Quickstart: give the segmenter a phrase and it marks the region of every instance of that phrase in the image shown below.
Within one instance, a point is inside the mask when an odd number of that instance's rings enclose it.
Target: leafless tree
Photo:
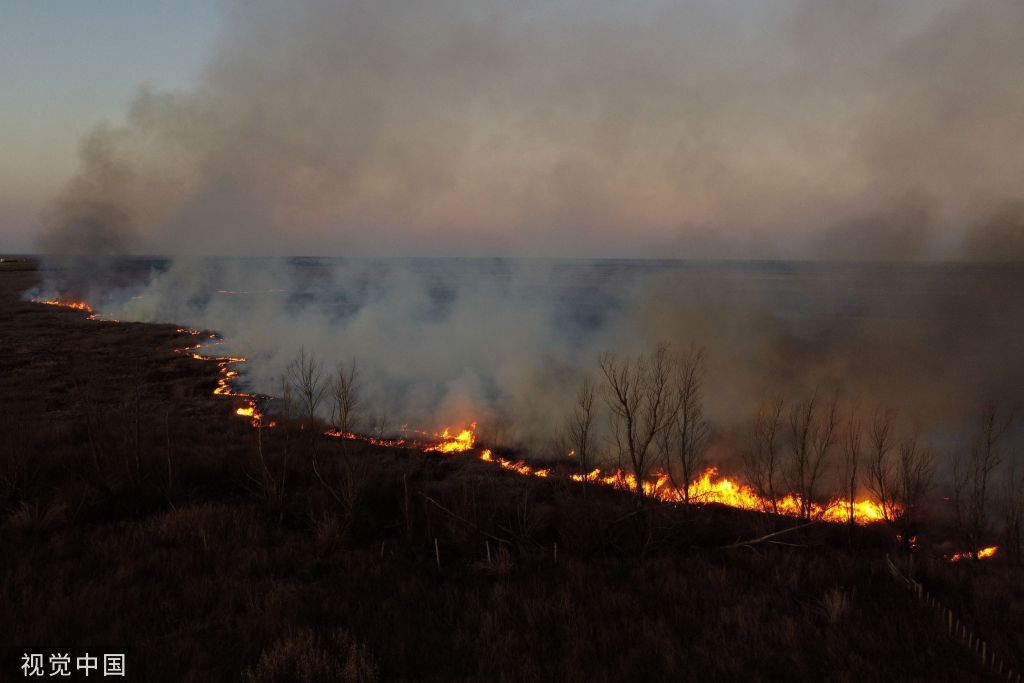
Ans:
[[[682,492],[685,504],[690,504],[690,485],[696,478],[703,465],[703,461],[711,433],[711,424],[705,417],[702,394],[705,365],[705,353],[703,348],[692,347],[688,352],[680,356],[676,365],[673,385],[675,413],[667,428],[659,435],[658,442],[665,461],[665,468],[674,487]]]
[[[287,421],[293,416],[295,409],[292,387],[287,374],[282,374],[279,379],[280,387],[279,396],[275,401],[275,412],[284,421],[277,431],[281,437],[277,442],[280,448],[280,471],[276,473],[264,447],[264,420],[257,421],[255,429],[257,477],[245,472],[250,481],[255,485],[255,490],[269,505],[277,505],[283,500],[287,481],[287,473],[294,447],[293,433]]]
[[[594,447],[593,422],[595,415],[595,386],[589,378],[584,378],[576,394],[575,404],[572,413],[569,417],[566,429],[570,445],[574,452],[581,471],[585,473],[590,469]]]
[[[789,421],[791,444],[789,463],[786,474],[790,488],[800,499],[800,518],[810,519],[819,496],[819,485],[829,463],[836,440],[840,420],[837,396],[821,407],[816,393],[811,398],[797,404],[790,410]]]
[[[904,548],[908,550],[912,547],[913,531],[919,519],[926,495],[932,484],[935,470],[935,459],[932,450],[920,446],[916,433],[905,439],[897,447],[893,431],[894,414],[890,411],[880,411],[875,414],[869,436],[869,488],[879,501],[885,521],[897,530]]]
[[[894,438],[892,432],[894,416],[891,410],[880,410],[875,413],[869,432],[868,488],[878,501],[886,523],[893,524],[899,515],[899,510],[896,504],[896,480],[895,465],[890,455],[894,446]]]
[[[843,467],[842,480],[843,496],[846,507],[848,524],[852,527],[855,523],[855,505],[860,473],[860,463],[862,456],[862,440],[863,434],[861,421],[854,408],[847,423],[843,441]]]
[[[287,375],[289,383],[298,401],[302,415],[310,426],[314,423],[319,406],[327,391],[328,385],[324,375],[323,364],[314,353],[308,353],[302,346],[297,356],[287,368]]]
[[[991,533],[990,506],[992,476],[1001,461],[1000,442],[1010,424],[1010,418],[1002,414],[997,404],[992,403],[985,407],[982,413],[978,432],[971,447],[965,452],[961,451],[956,455],[953,465],[954,494],[953,499],[956,515],[957,528],[963,542],[971,552],[981,547],[987,536]]]
[[[381,410],[377,412],[373,419],[373,425],[372,429],[374,436],[378,439],[382,440],[388,435],[388,431],[390,428],[389,416],[387,411],[385,408],[381,408]]]
[[[895,506],[898,511],[894,523],[905,549],[909,550],[912,546],[913,531],[919,520],[925,499],[933,480],[935,469],[935,459],[932,450],[919,446],[917,434],[903,440],[899,448],[899,460],[896,468],[895,489]]]
[[[354,360],[347,369],[340,365],[333,379],[331,387],[331,397],[333,401],[333,408],[332,415],[335,429],[343,435],[352,434],[357,424],[363,407],[360,394],[359,375],[355,361]]]
[[[759,407],[750,429],[750,443],[743,453],[744,465],[748,479],[761,499],[768,502],[771,513],[778,514],[779,480],[781,473],[781,459],[779,449],[779,434],[782,424],[783,399],[779,398],[769,403],[763,404]]]
[[[338,504],[337,510],[340,515],[340,535],[343,541],[350,540],[358,515],[359,508],[367,490],[370,473],[366,461],[357,457],[348,457],[335,460],[334,464],[338,471],[335,476],[324,477],[315,453],[311,459],[313,471],[322,486]]]
[[[636,480],[636,492],[640,501],[644,496],[643,485],[652,464],[654,441],[674,420],[677,407],[671,388],[672,368],[671,358],[667,346],[660,345],[650,354],[641,354],[634,358],[620,359],[610,352],[599,359],[599,364],[606,381],[604,394],[611,414],[613,440],[620,462],[627,461]]]
[[[1003,503],[1005,547],[1008,560],[1019,565],[1022,560],[1022,542],[1024,542],[1024,472],[1015,462],[1008,469],[1004,484],[1005,488]]]

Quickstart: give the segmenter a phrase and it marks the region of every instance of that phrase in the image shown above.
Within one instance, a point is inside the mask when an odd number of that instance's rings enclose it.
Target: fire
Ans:
[[[33,299],[34,303],[80,311],[87,313],[90,319],[95,319],[96,315],[93,308],[84,301],[72,300],[49,299],[47,300]]]
[[[761,511],[777,511],[781,514],[795,516],[801,514],[802,506],[799,497],[790,494],[774,502],[762,498],[750,487],[719,475],[717,468],[711,467],[706,470],[684,491],[674,484],[669,474],[656,471],[652,477],[639,483],[645,495],[664,502],[677,502],[715,503],[743,509]],[[476,422],[456,432],[446,426],[440,434],[414,431],[411,439],[400,438],[392,439],[329,430],[323,433],[327,437],[357,440],[379,446],[410,448],[445,454],[458,454],[474,452]],[[177,349],[197,360],[218,363],[219,374],[213,395],[246,398],[246,404],[236,409],[235,414],[250,420],[253,427],[276,426],[272,421],[265,426],[254,395],[235,391],[231,383],[241,374],[231,366],[247,361],[243,357],[207,356],[200,353],[201,343]],[[607,486],[622,490],[637,491],[638,485],[635,475],[619,470],[610,473],[596,469],[586,474],[571,474],[571,480]],[[512,460],[494,454],[490,449],[483,449],[476,454],[479,459],[520,475],[544,478],[551,476],[552,469],[532,466],[522,459]],[[853,521],[863,524],[885,519],[885,511],[880,503],[865,499],[853,503]],[[832,522],[846,522],[850,513],[844,501],[833,501],[825,505],[813,504],[810,516]],[[93,310],[86,302],[47,300],[38,303],[84,311],[94,318]],[[996,554],[996,546],[977,550],[977,558],[987,558]],[[179,332],[198,338],[203,333],[191,328],[177,328]],[[974,555],[968,552],[954,554],[949,560],[955,562]],[[577,453],[570,449],[566,456],[573,459]],[[210,334],[212,340],[218,335]]]
[[[790,494],[776,501],[774,507],[771,501],[761,497],[750,487],[718,475],[717,467],[710,467],[689,485],[686,496],[681,488],[674,486],[669,475],[664,472],[655,472],[653,477],[641,483],[645,495],[666,502],[682,502],[715,503],[737,508],[765,512],[776,510],[782,515],[799,516],[802,506],[799,497]],[[595,483],[623,490],[637,491],[636,476],[619,470],[605,474],[598,468],[588,473],[570,475],[574,481]],[[832,522],[845,522],[849,518],[846,503],[842,501],[832,501],[824,505],[817,504],[811,505],[811,517]],[[883,520],[884,516],[881,504],[865,499],[854,503],[853,515],[855,523],[862,524]]]
[[[84,311],[88,313],[94,313],[93,308],[83,301],[62,301],[54,299],[52,300],[37,300],[36,303],[47,305]]]
[[[469,428],[461,430],[458,434],[454,434],[450,428],[446,428],[440,433],[431,433],[419,430],[409,429],[403,425],[401,432],[406,433],[411,433],[413,437],[388,439],[381,436],[370,436],[353,432],[343,433],[335,429],[327,430],[324,435],[330,438],[340,438],[360,441],[380,446],[418,449],[427,452],[436,452],[448,454],[464,453],[474,449],[476,423],[472,423]],[[482,451],[489,456],[490,451]]]
[[[440,442],[425,449],[427,451],[446,453],[460,453],[472,450],[475,442],[475,436],[474,431],[477,423],[473,422],[468,429],[463,429],[454,437],[448,428],[445,428],[439,436]]]
[[[652,477],[639,483],[645,495],[666,502],[680,502],[715,503],[743,509],[761,511],[777,511],[781,514],[795,516],[802,513],[801,499],[791,494],[773,502],[761,497],[750,487],[719,475],[717,468],[709,467],[684,491],[673,483],[670,475],[664,472],[655,472]],[[412,439],[388,439],[332,430],[324,433],[326,437],[359,440],[379,446],[413,448],[446,454],[460,454],[474,451],[476,422],[455,434],[447,427],[439,435],[420,432]],[[203,345],[195,344],[177,350],[197,360],[218,363],[219,375],[213,395],[245,398],[248,402],[235,410],[235,414],[249,419],[254,427],[275,426],[273,421],[263,426],[255,395],[234,390],[230,384],[241,374],[231,366],[247,361],[240,357],[205,356],[197,351]],[[596,469],[588,473],[571,474],[571,480],[607,486],[623,490],[636,491],[639,485],[635,476],[620,469],[611,473]],[[500,468],[525,476],[550,477],[551,469],[531,466],[523,460],[510,460],[493,454],[491,450],[485,449],[478,453],[479,460],[496,464]],[[853,519],[858,525],[879,521],[887,518],[882,504],[864,498],[853,503]],[[823,505],[815,503],[811,507],[811,517],[833,522],[846,522],[850,513],[847,502],[835,500]],[[83,311],[92,319],[96,318],[93,308],[83,301],[36,300],[37,303]],[[980,559],[993,557],[999,548],[994,546],[972,551],[957,553],[948,558],[952,563],[975,556]],[[201,332],[191,328],[178,328],[177,332],[196,337],[201,336]],[[569,450],[566,457],[575,458],[575,450]],[[210,334],[208,338],[217,339],[217,334]]]
[[[264,426],[272,428],[277,424],[274,422],[263,424],[263,416],[258,407],[255,400],[250,400],[246,405],[236,409],[235,414],[239,416],[249,418],[251,423],[254,428],[258,428]]]
[[[994,557],[998,551],[998,546],[990,546],[976,550],[975,552],[970,551],[966,551],[955,553],[947,558],[949,562],[958,562],[963,560],[976,559],[986,559]]]
[[[230,366],[246,362],[245,357],[217,356],[208,356],[198,352],[202,345],[198,343],[193,345],[187,345],[175,351],[183,353],[196,360],[217,363],[219,374],[213,394],[219,396],[228,396],[246,399],[246,404],[236,409],[235,414],[249,419],[254,428],[263,427],[274,428],[277,422],[264,422],[254,394],[235,391],[231,385],[232,380],[240,376],[239,372]],[[186,334],[193,337],[201,336],[201,332],[192,328],[177,328],[178,334]],[[208,334],[209,339],[217,339],[217,334]]]
[[[514,461],[499,457],[493,460],[490,456],[490,451],[484,451],[489,457],[485,458],[481,455],[481,460],[495,462],[500,468],[514,472],[522,476],[532,476],[542,478],[550,477],[551,469],[532,467],[522,460]]]
[[[354,432],[349,432],[343,433],[334,429],[324,432],[324,435],[331,438],[355,440],[379,446],[400,448],[407,447],[416,447],[416,442],[409,442],[404,439],[389,439],[359,434]]]
[[[773,502],[761,497],[751,487],[719,475],[717,468],[709,467],[684,491],[673,483],[670,474],[656,471],[652,477],[639,484],[645,495],[664,502],[716,503],[737,508],[765,512],[773,511],[790,516],[800,516],[803,507],[800,498],[791,494]],[[445,454],[458,454],[474,452],[476,443],[475,422],[457,432],[447,427],[435,434],[403,428],[402,432],[413,432],[412,439],[400,438],[390,439],[334,430],[323,432],[326,437],[361,441],[383,447],[411,448]],[[235,410],[236,414],[250,419],[254,427],[261,427],[262,416],[252,395],[233,391],[231,383],[240,373],[230,367],[234,364],[245,362],[245,358],[205,356],[196,351],[201,345],[197,344],[180,350],[199,360],[217,362],[221,373],[213,394],[249,398],[246,405]],[[571,480],[607,486],[622,490],[637,491],[638,484],[635,476],[620,469],[608,473],[598,468],[588,473],[570,474]],[[532,466],[522,459],[514,460],[495,455],[490,449],[482,449],[477,454],[478,459],[523,476],[546,478],[552,475],[552,469]],[[811,517],[832,522],[846,522],[849,517],[848,503],[841,501],[832,501],[824,505],[815,503],[811,507]],[[853,503],[853,520],[860,525],[885,519],[885,511],[880,503],[864,499]],[[996,551],[995,547],[978,550],[978,557],[991,557]],[[199,331],[183,328],[179,330],[198,337]],[[957,561],[967,554],[957,554],[950,561]],[[569,451],[566,457],[573,458],[576,451]]]

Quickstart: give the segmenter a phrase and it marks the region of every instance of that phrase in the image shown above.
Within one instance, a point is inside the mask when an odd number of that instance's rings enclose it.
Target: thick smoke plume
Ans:
[[[540,443],[556,433],[578,382],[602,351],[639,352],[659,341],[708,347],[708,411],[721,423],[738,424],[765,398],[835,386],[866,406],[895,405],[923,430],[959,422],[985,400],[1018,401],[1024,378],[1018,348],[1024,314],[1017,269],[959,267],[674,266],[535,261],[292,262],[284,258],[207,260],[206,255],[462,256],[616,256],[802,258],[866,262],[949,260],[1018,261],[1024,256],[1021,190],[1024,173],[1024,90],[1015,86],[1024,70],[1024,4],[1014,0],[791,0],[766,4],[705,1],[631,3],[351,0],[302,2],[230,5],[217,53],[189,92],[141,91],[121,124],[101,124],[81,145],[81,169],[57,204],[40,243],[46,252],[86,256],[87,267],[46,288],[82,294],[114,318],[174,322],[223,331],[229,348],[252,359],[246,381],[259,392],[278,393],[278,376],[301,345],[333,364],[359,362],[371,404],[393,420],[426,426],[477,419],[499,440]],[[140,253],[175,257],[143,277],[113,285],[103,258]]]
[[[769,3],[645,0],[627,5],[561,0],[557,2],[304,0],[295,3],[247,2],[228,5],[220,47],[192,90],[185,92],[142,91],[120,125],[102,124],[81,144],[82,169],[66,190],[41,245],[47,250],[73,253],[121,250],[165,254],[491,255],[792,257],[813,255],[880,260],[957,256],[968,231],[1002,221],[1024,182],[1024,89],[1015,86],[1024,70],[1024,5],[1014,0],[867,0],[787,0]],[[1020,245],[1019,221],[985,235]],[[1008,258],[1000,249],[968,237],[972,254]]]
[[[116,269],[121,286],[110,276],[91,288],[71,290],[112,318],[184,324],[221,331],[226,339],[220,351],[247,357],[245,387],[280,396],[282,375],[301,347],[323,360],[328,371],[357,362],[368,409],[362,428],[368,429],[375,416],[386,415],[391,430],[403,425],[429,429],[478,421],[482,437],[508,445],[523,445],[535,453],[551,452],[583,377],[598,379],[597,357],[605,351],[634,354],[666,341],[681,351],[695,345],[707,349],[707,414],[725,432],[742,430],[760,403],[780,396],[789,401],[836,391],[869,414],[880,409],[898,409],[906,426],[950,445],[949,435],[965,431],[982,406],[994,400],[1007,407],[1021,406],[1024,371],[1017,349],[1024,330],[1024,276],[1016,267],[939,265],[890,266],[719,262],[579,261],[477,259],[177,259],[168,263],[151,263],[152,271]]]

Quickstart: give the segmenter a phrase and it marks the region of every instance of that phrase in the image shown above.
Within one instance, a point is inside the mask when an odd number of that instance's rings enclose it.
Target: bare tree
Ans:
[[[589,378],[584,378],[576,394],[575,404],[572,413],[569,417],[566,430],[571,447],[574,451],[581,471],[585,473],[589,471],[594,448],[593,437],[593,423],[595,412],[594,402],[595,396],[595,386]]]
[[[899,511],[896,505],[895,467],[890,456],[893,446],[892,426],[894,417],[891,410],[876,411],[869,433],[869,489],[878,501],[886,523],[893,524],[899,515]]]
[[[323,364],[313,353],[307,353],[303,346],[297,356],[287,368],[287,375],[289,383],[297,399],[303,416],[310,426],[314,423],[319,406],[327,391],[328,385],[324,375]]]
[[[1017,463],[1012,463],[1008,469],[1006,478],[1003,505],[1006,554],[1009,561],[1019,565],[1022,560],[1022,541],[1024,541],[1024,472],[1018,467]]]
[[[982,413],[978,433],[966,454],[962,451],[956,455],[953,465],[954,494],[953,498],[958,531],[964,544],[972,552],[980,547],[991,532],[990,507],[990,485],[992,476],[1001,461],[1000,442],[1009,426],[1010,419],[1000,413],[998,405],[993,403],[985,407]]]
[[[620,462],[627,460],[634,476],[638,500],[644,500],[643,483],[652,464],[652,445],[657,437],[672,424],[677,408],[671,387],[671,360],[667,346],[659,344],[651,354],[621,360],[611,353],[601,356],[599,364],[606,381],[605,397],[610,410],[614,443]]]
[[[935,459],[932,450],[919,446],[917,434],[904,439],[897,447],[893,432],[893,412],[888,410],[876,412],[869,435],[868,487],[878,500],[885,521],[896,529],[904,548],[908,550],[912,547],[913,532],[916,525],[928,491],[931,486],[935,470]]]
[[[338,504],[337,509],[340,514],[340,536],[343,541],[349,541],[356,523],[360,506],[365,495],[370,474],[366,461],[356,457],[341,458],[333,462],[339,471],[336,476],[331,476],[330,481],[322,474],[315,452],[311,460],[314,474],[322,486]],[[335,480],[336,484],[330,482]]]
[[[359,374],[354,360],[347,369],[339,365],[331,385],[331,397],[333,401],[333,407],[332,416],[335,429],[343,435],[348,435],[354,431],[362,410],[362,403],[359,384]]]
[[[919,445],[916,433],[900,443],[898,464],[896,468],[895,493],[895,506],[898,512],[894,522],[905,549],[909,550],[912,546],[914,530],[919,520],[927,493],[931,486],[935,470],[935,459],[932,451]]]
[[[846,426],[843,443],[843,471],[842,478],[843,496],[846,507],[848,524],[852,527],[855,523],[855,502],[859,481],[859,471],[862,454],[862,438],[863,434],[861,422],[856,410],[852,410]]]
[[[779,433],[782,423],[783,400],[779,398],[771,402],[760,405],[754,417],[750,429],[749,443],[742,455],[746,477],[760,498],[768,503],[769,511],[778,515],[778,487],[781,467],[779,448]]]
[[[691,347],[690,351],[680,357],[677,362],[673,389],[675,393],[674,399],[675,413],[667,428],[659,435],[659,445],[665,460],[665,466],[674,487],[682,492],[685,504],[690,504],[690,486],[703,466],[703,460],[711,434],[711,423],[705,419],[702,394],[705,365],[705,353],[703,348]]]
[[[373,419],[372,432],[377,439],[382,440],[387,436],[390,428],[390,419],[386,408],[381,408],[375,415]]]
[[[821,409],[816,394],[809,399],[799,403],[792,408],[789,415],[790,436],[792,441],[787,476],[790,488],[799,497],[801,518],[810,520],[819,496],[818,487],[829,462],[836,440],[840,418],[837,396]]]

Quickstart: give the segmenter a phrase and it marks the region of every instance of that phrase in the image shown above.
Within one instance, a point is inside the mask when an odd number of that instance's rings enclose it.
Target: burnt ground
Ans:
[[[369,680],[984,680],[985,674],[968,650],[945,634],[945,623],[921,607],[885,570],[884,556],[895,549],[889,531],[816,525],[784,535],[788,543],[722,548],[793,523],[722,508],[637,507],[629,496],[565,482],[523,478],[475,461],[319,438],[285,420],[275,429],[256,430],[232,414],[239,399],[212,396],[219,370],[174,351],[192,340],[172,326],[91,321],[84,313],[19,301],[19,294],[37,279],[32,264],[0,264],[0,679],[21,679],[20,658],[25,652],[127,653],[128,680],[364,681]],[[1017,671],[1024,662],[1024,601],[1020,569],[997,561],[951,567],[924,557],[901,561],[975,629]]]

